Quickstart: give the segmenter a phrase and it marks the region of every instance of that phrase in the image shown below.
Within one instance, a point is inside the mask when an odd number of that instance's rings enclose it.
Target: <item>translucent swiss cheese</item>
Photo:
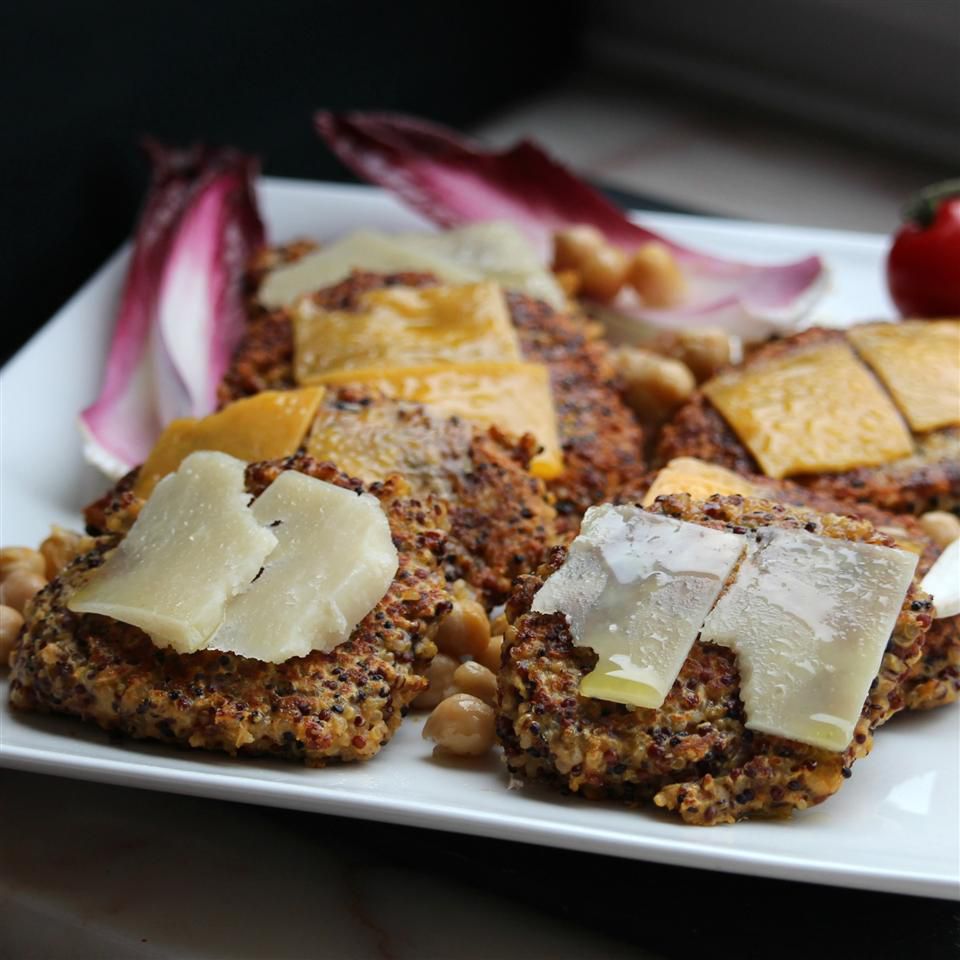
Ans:
[[[803,532],[768,527],[750,536],[748,549],[734,581],[706,620],[701,640],[730,647],[736,652],[748,728],[840,752],[848,746],[916,568],[917,558],[913,553],[885,547],[818,536]]]
[[[634,506],[604,506],[588,509],[579,536],[572,542],[565,564],[545,582],[534,598],[531,610],[544,613],[564,612],[577,644],[593,649],[599,657],[597,667],[581,681],[581,692],[587,696],[649,708],[661,707],[725,581],[736,564],[745,545],[744,537],[648,513]]]
[[[376,606],[391,584],[398,567],[398,556],[385,515],[377,498],[341,488],[293,471],[283,472],[254,503],[251,511],[256,520],[275,535],[278,544],[266,559],[262,573],[248,589],[228,603],[223,622],[208,646],[265,661],[279,662],[317,650],[327,652],[350,637],[357,624]]]
[[[859,354],[871,367],[887,388],[912,429],[918,433],[960,424],[960,320],[944,320],[875,324],[853,327],[847,335]]]
[[[752,368],[723,374],[703,386],[704,392],[755,458],[766,475],[777,478],[806,473],[844,471],[863,466],[875,466],[907,456],[913,451],[911,435],[888,395],[846,344],[831,343],[791,353]]]
[[[390,235],[371,230],[359,231],[304,257],[292,264],[275,269],[268,274],[259,290],[259,298],[268,308],[289,305],[302,296],[344,280],[356,268],[385,274],[409,271],[429,273],[444,283],[461,284],[488,279],[500,282],[506,289],[524,292],[543,300],[558,308],[564,305],[564,297],[557,283],[529,243],[515,227],[507,223],[487,223],[436,233]]]
[[[219,451],[247,462],[281,458],[295,453],[302,443],[323,396],[324,388],[311,387],[292,391],[266,391],[230,404],[221,411],[201,419],[186,418],[173,421],[164,430],[139,472],[133,492],[146,499],[161,478],[177,470],[183,460],[191,453],[202,450]]]
[[[278,541],[272,532],[260,524],[248,508],[249,495],[244,490],[244,463],[222,453],[206,452],[190,455],[175,473],[159,482],[126,537],[67,603],[73,612],[99,614],[139,627],[157,643],[187,654],[202,648],[221,623],[228,600],[249,585]]]
[[[299,383],[312,383],[327,373],[372,367],[405,367],[439,363],[498,361],[516,362],[521,359],[519,345],[501,288],[493,281],[474,284],[417,288],[393,287],[366,292],[357,311],[325,310],[306,297],[292,309],[294,344],[294,374]]]
[[[686,493],[696,500],[705,500],[714,494],[752,496],[758,495],[754,485],[731,470],[690,457],[679,457],[671,460],[658,472],[644,498],[643,505],[648,506],[654,502],[658,496],[671,494]]]
[[[531,472],[546,479],[563,473],[563,459],[557,429],[548,369],[543,365],[531,363],[475,363],[467,364],[346,371],[325,375],[321,382],[330,385],[357,383],[367,385],[397,399],[427,405],[442,416],[457,416],[485,426],[494,425],[517,436],[532,433],[542,448],[531,464]]]

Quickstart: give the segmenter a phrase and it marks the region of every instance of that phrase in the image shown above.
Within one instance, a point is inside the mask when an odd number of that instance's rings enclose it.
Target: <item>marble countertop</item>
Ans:
[[[0,834],[0,956],[21,958],[160,957],[195,958],[419,958],[622,958],[688,957],[706,942],[740,956],[810,957],[811,935],[817,946],[815,957],[837,956],[847,942],[852,955],[886,958],[955,956],[960,909],[954,903],[740,877],[388,825],[123,788],[4,770],[0,774],[3,816]],[[906,918],[894,925],[876,923],[886,914]]]

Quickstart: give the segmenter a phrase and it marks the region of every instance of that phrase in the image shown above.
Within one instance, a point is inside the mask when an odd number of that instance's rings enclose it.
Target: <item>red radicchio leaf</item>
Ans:
[[[817,255],[790,264],[758,265],[722,259],[692,250],[630,221],[623,212],[532,143],[525,140],[504,151],[490,151],[448,129],[420,119],[393,114],[320,111],[315,118],[316,129],[339,158],[358,175],[391,191],[433,222],[445,227],[496,219],[508,220],[525,233],[544,256],[548,255],[555,230],[575,224],[589,224],[600,230],[609,242],[629,252],[649,242],[662,243],[672,251],[687,280],[688,298],[674,309],[652,309],[630,301],[617,305],[638,317],[661,326],[725,325],[731,332],[754,338],[796,320],[822,291],[826,269]]]
[[[152,164],[151,186],[137,228],[101,392],[96,402],[79,415],[88,459],[112,475],[120,475],[145,458],[164,425],[176,417],[205,415],[215,407],[215,392],[243,326],[242,284],[244,267],[250,255],[263,243],[264,235],[253,188],[258,161],[234,150],[200,146],[178,151],[148,140],[144,145]]]

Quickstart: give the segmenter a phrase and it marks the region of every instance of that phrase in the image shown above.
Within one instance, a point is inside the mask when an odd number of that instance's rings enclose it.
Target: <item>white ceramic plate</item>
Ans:
[[[958,833],[958,708],[948,708],[920,715],[900,715],[879,733],[873,755],[855,766],[853,777],[833,799],[786,822],[751,822],[713,829],[687,827],[655,811],[639,811],[563,797],[532,784],[511,791],[499,761],[437,762],[419,736],[423,720],[412,715],[382,754],[369,763],[315,770],[272,761],[242,760],[111,738],[70,718],[13,714],[3,689],[0,713],[0,759],[4,765],[87,779],[477,834],[679,865],[947,898],[960,894],[960,837]],[[107,483],[83,463],[73,417],[96,393],[127,257],[122,249],[2,371],[2,494],[0,498],[0,543],[37,544],[52,522],[78,527],[81,507],[105,489]],[[839,325],[857,318],[890,315],[881,280],[883,240],[873,236],[662,215],[643,219],[683,241],[735,257],[777,261],[819,250],[832,269],[832,288],[815,319]],[[378,191],[362,188],[267,180],[260,196],[273,241],[301,236],[330,237],[361,224],[408,230],[422,222]]]

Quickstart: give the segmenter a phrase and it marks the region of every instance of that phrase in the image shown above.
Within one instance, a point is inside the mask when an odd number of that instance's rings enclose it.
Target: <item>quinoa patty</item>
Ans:
[[[439,564],[448,522],[443,501],[412,499],[402,479],[393,478],[370,489],[384,506],[399,555],[399,569],[386,595],[355,629],[350,639],[329,653],[315,652],[277,665],[213,650],[184,654],[156,647],[140,629],[103,616],[73,613],[66,608],[71,596],[120,540],[119,533],[102,537],[91,551],[78,558],[39,593],[26,610],[26,623],[15,647],[10,688],[11,705],[19,709],[70,714],[126,735],[242,755],[272,755],[318,767],[330,761],[371,759],[392,736],[412,700],[428,685],[421,673],[437,651],[432,639],[438,623],[453,606]],[[303,457],[254,464],[246,471],[247,490],[257,496],[285,469],[295,470],[358,492],[364,487],[327,465]]]
[[[581,696],[578,683],[596,664],[596,654],[575,644],[563,615],[530,613],[532,598],[543,582],[565,560],[566,550],[557,547],[539,575],[522,577],[507,607],[508,628],[504,642],[497,727],[510,770],[533,779],[542,779],[591,799],[614,797],[630,802],[648,801],[680,815],[687,823],[706,825],[731,822],[750,816],[782,817],[822,802],[839,788],[855,760],[870,752],[873,730],[903,706],[902,679],[920,656],[930,619],[930,599],[913,582],[848,748],[837,753],[746,729],[734,651],[696,641],[662,707],[654,711]],[[683,494],[659,498],[649,511],[723,530],[751,530],[769,526],[807,530],[828,537],[892,546],[893,541],[864,520],[814,512],[764,500],[717,496],[702,504]]]
[[[879,467],[864,467],[841,473],[827,473],[796,476],[793,480],[815,491],[840,500],[872,504],[889,512],[919,514],[933,509],[960,510],[960,429],[946,428],[914,436],[915,452],[910,456]],[[758,474],[762,472],[750,452],[702,392],[698,391],[663,428],[656,447],[655,461],[660,465],[680,456],[695,457],[746,474]],[[812,345],[846,340],[842,331],[814,328],[793,336],[770,343],[752,352],[743,365],[748,367]]]

